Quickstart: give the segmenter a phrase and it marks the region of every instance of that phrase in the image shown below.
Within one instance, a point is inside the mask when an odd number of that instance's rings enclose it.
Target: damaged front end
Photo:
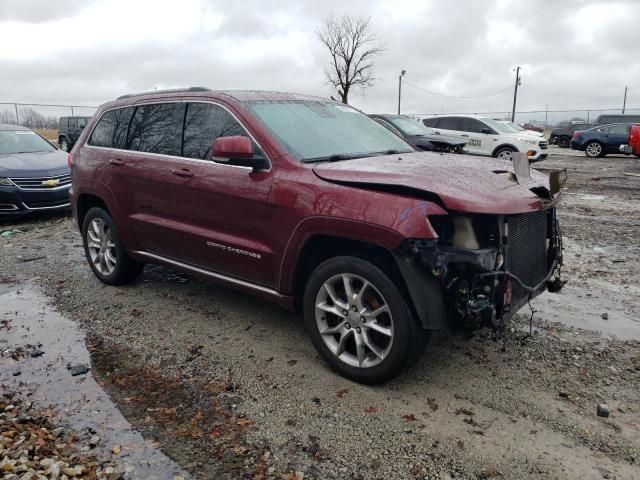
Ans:
[[[546,290],[558,291],[562,285],[560,274],[562,263],[562,239],[554,205],[551,201],[546,209],[517,215],[490,215],[454,214],[428,217],[440,238],[432,240],[409,239],[395,252],[399,267],[404,276],[418,315],[426,328],[436,328],[450,331],[462,328],[467,330],[489,325],[498,330],[503,329],[505,321],[531,299]],[[444,303],[437,307],[434,298],[425,298],[420,287],[421,282],[436,282]]]

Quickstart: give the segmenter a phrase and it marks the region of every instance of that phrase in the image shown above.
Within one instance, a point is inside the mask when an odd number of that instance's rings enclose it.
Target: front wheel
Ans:
[[[598,142],[589,142],[585,147],[585,153],[587,157],[593,158],[602,157],[604,153],[603,146]]]
[[[62,138],[59,143],[60,147],[60,149],[66,152],[67,152],[70,150],[68,141],[64,138]]]
[[[402,292],[390,277],[376,266],[361,258],[349,256],[331,258],[319,265],[311,275],[305,289],[303,304],[304,320],[314,346],[333,370],[350,379],[363,384],[378,384],[390,379],[419,358],[428,344],[429,335],[414,318]]]
[[[144,266],[132,259],[128,254],[119,236],[118,231],[109,213],[98,207],[92,207],[87,213],[83,221],[82,232],[85,255],[94,274],[103,282],[110,285],[120,285],[133,282],[141,273]]]
[[[514,149],[510,147],[504,147],[495,152],[495,158],[503,160],[511,161],[513,157],[513,153],[515,153]]]

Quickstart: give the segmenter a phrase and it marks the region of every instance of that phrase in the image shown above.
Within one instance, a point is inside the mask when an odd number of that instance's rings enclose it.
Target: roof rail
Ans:
[[[193,87],[171,89],[157,90],[142,92],[131,94],[127,94],[117,97],[117,100],[138,96],[153,94],[171,93],[186,92],[202,92],[211,91],[211,89],[206,87],[196,86],[191,86]]]

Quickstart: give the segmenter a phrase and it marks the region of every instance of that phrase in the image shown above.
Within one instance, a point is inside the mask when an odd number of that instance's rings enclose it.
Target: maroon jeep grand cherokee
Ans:
[[[123,96],[100,107],[68,158],[72,168],[72,206],[83,237],[87,260],[98,279],[112,286],[133,281],[142,271],[144,263],[157,263],[209,278],[302,311],[312,342],[331,367],[348,378],[365,383],[379,383],[392,377],[420,357],[433,330],[469,329],[486,322],[501,330],[504,321],[559,274],[561,243],[548,177],[535,171],[525,182],[516,178],[511,164],[491,159],[420,152],[359,111],[339,103],[311,96],[266,92],[218,92],[197,88]]]

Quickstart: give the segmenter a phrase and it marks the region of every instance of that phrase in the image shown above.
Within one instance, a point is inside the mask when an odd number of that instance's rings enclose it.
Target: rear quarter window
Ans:
[[[122,149],[126,148],[127,132],[135,107],[126,107],[118,109],[107,111],[99,120],[93,132],[89,141],[89,145],[101,147]]]

